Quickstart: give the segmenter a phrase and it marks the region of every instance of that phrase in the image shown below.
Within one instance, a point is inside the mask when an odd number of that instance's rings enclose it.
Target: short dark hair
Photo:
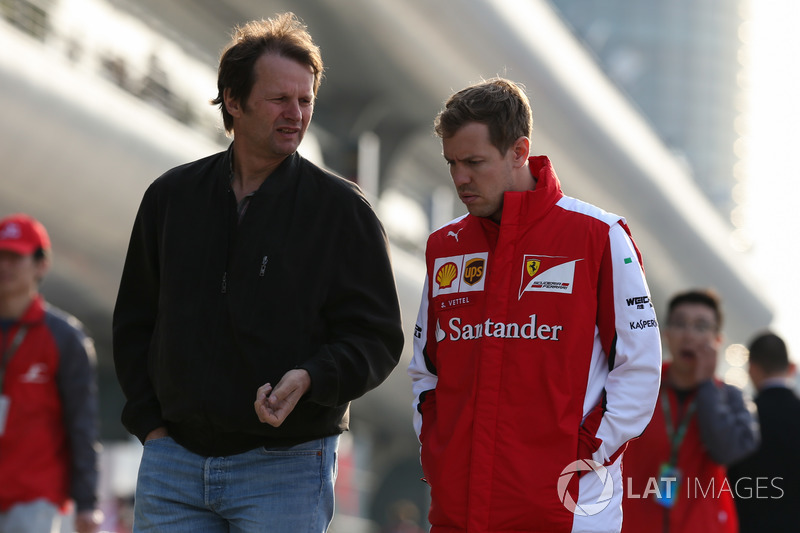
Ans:
[[[438,114],[434,121],[434,131],[439,138],[449,138],[465,125],[474,122],[486,124],[489,130],[490,143],[502,153],[506,152],[518,138],[524,136],[530,138],[532,131],[532,113],[530,103],[522,85],[503,78],[491,78],[458,91],[448,99],[443,110]]]
[[[713,289],[709,288],[690,289],[676,294],[670,299],[668,306],[668,319],[671,318],[674,309],[680,305],[689,303],[692,304],[701,304],[707,306],[714,312],[717,323],[717,331],[721,330],[723,323],[723,313],[720,295]]]
[[[785,342],[777,335],[769,331],[764,331],[752,339],[748,347],[749,351],[749,362],[755,363],[769,375],[780,373],[786,371],[790,366],[788,352]]]
[[[224,90],[230,88],[230,95],[244,106],[252,90],[255,80],[254,66],[257,60],[266,53],[273,53],[311,67],[314,75],[314,95],[316,95],[322,79],[324,68],[319,47],[314,42],[305,25],[291,11],[267,19],[252,21],[236,27],[231,40],[222,53],[218,70],[218,96],[210,102],[220,107],[226,132],[231,132],[233,128],[233,118],[224,106]]]

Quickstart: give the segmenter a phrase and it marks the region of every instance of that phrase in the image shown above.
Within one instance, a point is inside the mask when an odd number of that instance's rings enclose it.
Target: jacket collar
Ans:
[[[31,325],[42,321],[45,313],[45,305],[44,298],[38,293],[33,299],[28,307],[18,321],[20,324]]]
[[[548,157],[544,156],[533,156],[528,159],[528,163],[531,174],[537,181],[536,185],[534,190],[518,192],[514,191],[506,192],[504,196],[503,212],[501,225],[527,225],[544,217],[549,211],[564,195],[561,189],[560,182]]]
[[[284,189],[293,183],[297,177],[299,169],[304,159],[296,151],[286,157],[274,171],[268,176],[257,190],[255,194],[270,193],[275,193]],[[223,185],[226,190],[230,188],[233,177],[234,149],[234,145],[235,141],[232,141],[229,146],[223,157],[222,167],[224,169],[224,176]]]

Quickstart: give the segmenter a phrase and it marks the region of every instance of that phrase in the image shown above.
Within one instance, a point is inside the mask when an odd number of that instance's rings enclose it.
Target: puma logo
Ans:
[[[450,236],[454,237],[457,242],[459,241],[459,233],[464,229],[462,228],[457,231],[458,232],[450,231],[449,231],[447,235],[448,237]]]

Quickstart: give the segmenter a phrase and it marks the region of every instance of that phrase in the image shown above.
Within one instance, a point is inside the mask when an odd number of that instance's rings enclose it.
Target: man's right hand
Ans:
[[[274,388],[268,383],[258,388],[256,399],[254,403],[255,410],[261,422],[269,424],[278,428],[294,409],[301,398],[311,387],[310,375],[306,369],[293,369],[288,371]]]
[[[168,436],[168,432],[166,427],[162,426],[155,429],[148,433],[145,439],[145,442],[156,439]]]
[[[714,377],[718,358],[717,347],[711,343],[706,343],[696,351],[695,387]]]

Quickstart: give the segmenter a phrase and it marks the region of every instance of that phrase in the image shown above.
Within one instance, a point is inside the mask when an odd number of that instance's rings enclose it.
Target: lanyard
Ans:
[[[11,342],[3,352],[2,356],[2,360],[0,360],[0,392],[1,394],[4,381],[4,377],[7,365],[12,356],[22,342],[27,332],[27,327],[21,324]]]
[[[690,420],[696,409],[696,398],[692,399],[678,425],[677,429],[674,428],[672,418],[670,404],[668,395],[666,391],[666,387],[662,387],[661,394],[661,403],[665,419],[667,435],[670,440],[671,448],[670,460],[669,464],[672,466],[677,466],[677,458],[680,447],[687,431]]]

